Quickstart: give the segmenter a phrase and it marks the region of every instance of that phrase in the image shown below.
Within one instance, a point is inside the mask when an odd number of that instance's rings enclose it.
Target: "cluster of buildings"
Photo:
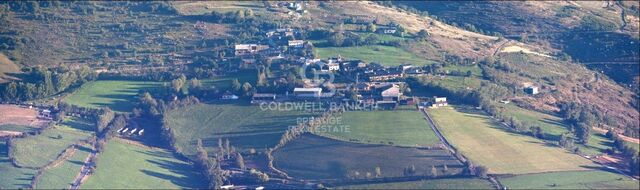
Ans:
[[[137,135],[139,136],[143,135],[144,131],[144,129],[137,130],[139,129],[137,128],[122,128],[118,130],[117,131],[118,134],[129,135]]]

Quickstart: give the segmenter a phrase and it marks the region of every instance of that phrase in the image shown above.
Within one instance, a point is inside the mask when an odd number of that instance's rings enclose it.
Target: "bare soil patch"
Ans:
[[[22,125],[26,126],[39,127],[44,126],[48,121],[46,120],[36,118],[39,112],[35,109],[24,108],[19,106],[13,105],[0,105],[0,125],[10,124],[17,125]]]

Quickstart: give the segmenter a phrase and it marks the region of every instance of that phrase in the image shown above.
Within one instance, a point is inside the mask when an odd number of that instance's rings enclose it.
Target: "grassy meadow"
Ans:
[[[98,155],[97,168],[95,173],[89,177],[87,181],[82,185],[81,189],[182,189],[205,188],[206,185],[200,174],[195,170],[191,164],[183,160],[176,158],[172,152],[163,149],[151,148],[127,143],[120,139],[115,138],[109,141],[106,146],[104,152]]]
[[[380,183],[371,184],[353,185],[336,187],[336,189],[494,189],[491,183],[487,180],[472,178],[453,178],[449,179],[439,179],[404,182]]]
[[[597,170],[591,170],[587,171],[578,171],[556,172],[520,175],[509,177],[499,178],[499,180],[502,184],[510,189],[639,189],[640,185],[637,180],[633,180],[625,176],[607,171]]]
[[[390,46],[375,45],[371,46],[365,46],[343,47],[321,47],[317,48],[318,56],[323,59],[340,55],[344,58],[349,59],[358,59],[367,62],[374,62],[389,66],[396,66],[405,63],[409,63],[417,66],[428,65],[433,63],[433,62],[417,56],[400,48]]]
[[[559,141],[562,134],[570,134],[569,127],[563,122],[562,118],[552,115],[531,110],[522,108],[512,104],[498,104],[498,109],[502,110],[502,113],[508,116],[512,117],[528,125],[539,126],[545,134],[545,138],[554,141]],[[604,135],[593,131],[589,139],[589,142],[585,145],[579,145],[582,152],[586,154],[594,155],[603,153],[610,147],[613,142],[605,137]]]
[[[23,125],[7,124],[2,124],[4,125],[0,125],[0,131],[8,131],[25,132],[31,132],[36,131],[38,127],[28,126]]]
[[[18,164],[22,166],[35,167],[41,167],[56,159],[59,154],[70,145],[74,144],[80,140],[88,139],[93,133],[93,124],[88,121],[74,118],[66,120],[60,124],[50,129],[44,130],[41,134],[24,138],[17,138],[14,142],[15,148],[11,150],[14,152],[15,158]]]
[[[86,158],[88,157],[92,150],[87,146],[81,146],[75,151],[73,155],[63,162],[56,166],[52,168],[45,170],[37,182],[37,188],[42,189],[66,189],[70,187],[76,176],[80,172]]]
[[[214,103],[204,104],[205,103],[172,110],[165,115],[165,119],[170,128],[172,128],[175,134],[178,146],[182,148],[183,152],[189,155],[195,154],[195,150],[196,139],[202,139],[204,146],[212,150],[218,146],[218,139],[229,139],[231,145],[243,150],[250,148],[261,150],[265,148],[275,146],[286,129],[297,124],[297,119],[313,116],[312,114],[301,111],[262,110],[259,106],[250,105],[247,103]]]
[[[404,148],[391,146],[353,143],[341,141],[313,135],[304,135],[287,144],[273,153],[275,159],[274,166],[291,176],[296,178],[311,179],[342,179],[355,176],[355,172],[359,172],[358,178],[365,178],[367,172],[375,176],[375,167],[380,167],[382,177],[400,177],[404,176],[403,169],[414,165],[416,169],[416,175],[430,175],[432,165],[436,167],[439,176],[457,174],[462,170],[462,164],[445,150],[431,150],[416,148]],[[444,165],[447,165],[448,169],[446,173],[443,172]]]
[[[355,111],[345,112],[340,119],[342,120],[341,124],[345,125],[347,130],[328,130],[317,133],[320,135],[341,140],[363,143],[408,146],[431,146],[439,144],[439,140],[433,131],[428,125],[422,114],[418,111],[414,110],[408,111]]]
[[[79,89],[64,99],[64,101],[70,104],[90,108],[95,108],[108,107],[114,111],[121,112],[130,112],[135,105],[131,103],[136,100],[138,92],[142,90],[152,90],[163,85],[161,82],[139,81],[108,80],[103,80],[101,81],[93,81],[85,84]]]
[[[5,140],[0,140],[0,189],[16,189],[21,188],[25,189],[30,188],[30,184],[33,177],[36,173],[36,170],[32,169],[24,168],[20,168],[14,167],[9,159],[8,154],[8,148]]]
[[[447,140],[450,142],[466,156],[478,165],[483,165],[489,168],[489,173],[500,174],[517,174],[575,170],[584,170],[595,165],[591,161],[540,140],[532,137],[509,132],[487,116],[471,107],[457,106],[435,109],[430,109],[429,112]]]

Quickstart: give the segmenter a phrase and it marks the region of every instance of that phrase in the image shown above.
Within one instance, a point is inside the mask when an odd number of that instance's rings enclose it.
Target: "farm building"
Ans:
[[[534,95],[539,93],[538,88],[539,87],[531,86],[527,86],[529,87],[525,87],[524,90],[527,94],[529,94]]]
[[[293,93],[294,93],[295,96],[299,98],[317,98],[321,97],[322,93],[322,88],[295,88]]]
[[[395,27],[382,27],[384,28],[380,28],[376,31],[379,33],[386,34],[394,34],[398,31],[397,30]]]

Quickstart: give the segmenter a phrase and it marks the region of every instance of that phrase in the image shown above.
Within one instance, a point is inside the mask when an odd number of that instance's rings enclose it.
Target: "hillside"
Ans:
[[[516,89],[522,89],[528,82],[542,87],[546,93],[536,96],[517,96],[512,98],[520,101],[523,106],[546,112],[559,112],[561,103],[574,102],[593,107],[597,110],[614,118],[617,122],[613,125],[622,128],[630,127],[637,129],[639,125],[639,111],[633,107],[638,107],[637,95],[607,77],[590,70],[586,67],[569,60],[562,60],[560,50],[546,46],[542,46],[535,42],[528,43],[476,33],[437,21],[427,16],[423,16],[397,8],[391,8],[370,2],[351,2],[341,1],[333,4],[311,3],[310,17],[320,17],[329,19],[314,20],[318,26],[327,25],[333,21],[348,17],[366,17],[366,15],[378,15],[374,18],[382,23],[397,23],[405,27],[408,31],[417,32],[423,29],[429,32],[430,36],[425,42],[405,42],[402,47],[428,59],[443,61],[442,54],[455,55],[482,60],[489,57],[512,66],[513,70],[488,70],[495,75],[490,77],[492,82]]]
[[[396,1],[392,4],[409,9],[423,11],[448,23],[462,27],[466,29],[490,34],[499,33],[504,37],[534,44],[550,49],[562,51],[578,62],[585,64],[591,69],[603,72],[617,82],[635,87],[634,83],[640,73],[640,55],[636,49],[640,49],[639,32],[639,16],[638,5],[630,1],[512,1],[504,2],[490,1],[486,2],[472,1],[426,1],[422,2],[414,1]]]

